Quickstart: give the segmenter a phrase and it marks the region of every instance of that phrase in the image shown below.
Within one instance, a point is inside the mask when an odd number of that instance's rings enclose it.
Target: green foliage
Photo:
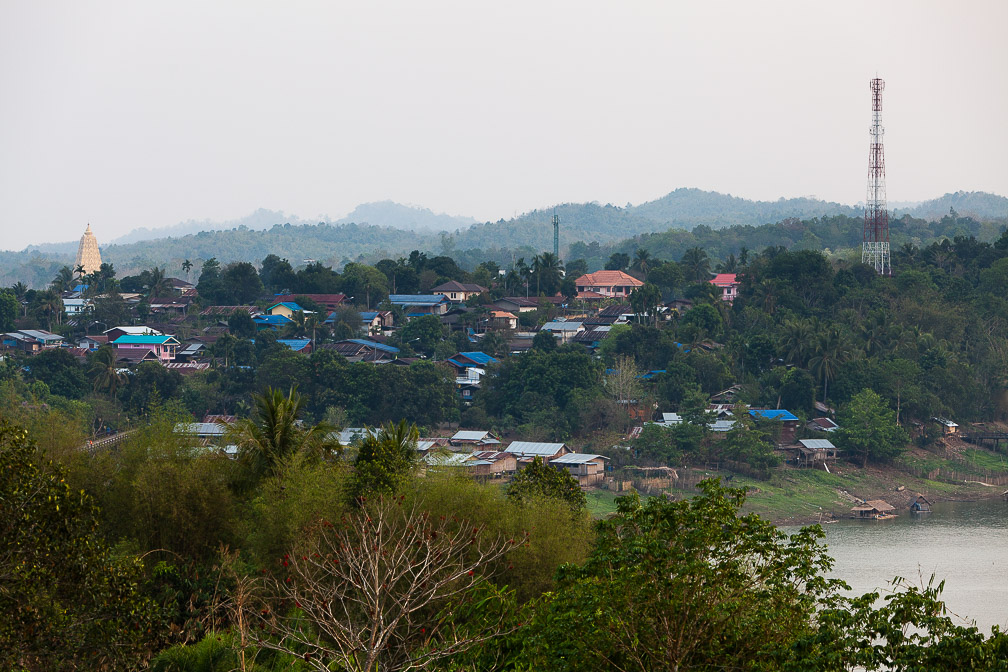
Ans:
[[[823,546],[817,543],[823,532],[817,528],[805,528],[790,538],[754,515],[739,516],[745,492],[721,487],[716,481],[703,481],[703,495],[679,503],[657,496],[642,504],[635,495],[619,499],[617,515],[599,523],[596,544],[587,561],[581,566],[566,566],[559,571],[557,589],[537,610],[526,641],[530,667],[555,670],[664,669],[773,669],[772,660],[785,658],[793,641],[809,632],[814,612],[832,596],[841,584],[822,577],[832,564]]]
[[[521,469],[512,480],[507,489],[507,497],[515,502],[523,502],[540,498],[556,499],[565,502],[575,514],[585,510],[586,498],[576,478],[563,468],[557,468],[546,464],[538,455],[532,462]]]
[[[369,433],[361,443],[353,463],[354,471],[349,490],[351,501],[361,501],[365,498],[374,495],[395,494],[412,474],[417,464],[417,441],[420,433],[415,425],[408,425],[403,419],[396,425],[390,423],[380,428],[377,433]]]
[[[27,364],[30,379],[45,382],[52,393],[71,399],[80,399],[87,390],[87,384],[82,367],[70,352],[62,348],[48,348],[30,358]]]
[[[234,670],[243,670],[249,672],[305,672],[311,669],[302,659],[288,654],[246,645],[244,665],[241,656],[242,649],[241,638],[236,632],[209,632],[199,641],[193,644],[180,644],[165,650],[156,656],[151,662],[150,668],[151,672],[230,672]]]
[[[837,445],[852,458],[858,457],[865,467],[869,461],[878,462],[888,462],[896,458],[907,446],[909,439],[905,432],[896,424],[895,413],[876,392],[867,388],[854,396],[849,404],[840,411],[838,419],[840,429],[836,431]]]
[[[256,418],[240,420],[229,429],[228,436],[239,448],[239,458],[253,480],[257,480],[276,471],[280,464],[295,456],[301,459],[320,459],[342,450],[337,440],[331,437],[332,428],[324,423],[306,427],[299,422],[304,406],[304,399],[294,386],[286,396],[278,389],[267,387],[263,394],[255,396]]]
[[[144,638],[155,612],[152,604],[136,593],[141,568],[138,559],[112,557],[97,534],[98,514],[89,496],[69,488],[64,472],[56,465],[42,461],[23,430],[4,421],[0,421],[0,609],[0,665],[5,669],[45,670],[122,669],[137,667],[143,655]]]

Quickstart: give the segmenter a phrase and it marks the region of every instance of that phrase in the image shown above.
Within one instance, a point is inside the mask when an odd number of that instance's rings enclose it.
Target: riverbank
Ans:
[[[849,518],[852,507],[863,500],[882,499],[900,511],[906,511],[919,494],[933,503],[950,501],[971,502],[1000,498],[1008,487],[984,485],[981,481],[993,473],[1008,473],[1008,456],[987,450],[958,445],[941,447],[940,453],[918,449],[909,450],[898,463],[886,465],[870,465],[864,468],[842,461],[830,465],[828,473],[821,465],[816,469],[784,467],[776,471],[769,480],[763,481],[736,474],[732,474],[731,487],[747,487],[750,492],[742,511],[756,513],[778,525],[803,525]],[[589,512],[596,517],[603,517],[615,511],[615,500],[618,494],[605,490],[589,490],[587,494]],[[915,474],[933,473],[937,470],[962,474],[962,480],[955,482],[929,479]],[[670,492],[674,496],[689,497],[693,492]]]

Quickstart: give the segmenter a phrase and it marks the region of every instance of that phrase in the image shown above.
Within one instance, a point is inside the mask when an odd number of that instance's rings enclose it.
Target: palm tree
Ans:
[[[710,279],[710,260],[706,252],[702,249],[698,247],[693,247],[686,250],[680,262],[685,271],[686,278],[692,282],[704,282]]]
[[[783,324],[783,347],[786,361],[790,364],[801,367],[805,366],[813,348],[814,332],[810,322],[799,319],[785,320]]]
[[[537,294],[539,294],[540,286],[544,287],[547,294],[553,295],[558,291],[561,281],[563,265],[556,255],[550,252],[545,252],[533,258],[533,268],[537,278]]]
[[[104,390],[110,397],[115,398],[117,390],[125,380],[125,376],[117,367],[115,354],[112,348],[104,345],[93,354],[88,372],[92,379],[95,392]]]
[[[57,325],[61,323],[64,306],[61,296],[55,289],[50,289],[36,294],[37,307],[40,313],[45,316],[47,323],[47,328],[51,331],[54,317]]]
[[[27,307],[26,296],[29,288],[22,282],[18,280],[11,288],[12,291],[15,297],[22,307],[23,312],[23,316],[27,316]]]
[[[636,251],[632,268],[636,269],[642,272],[644,276],[644,281],[647,282],[647,274],[651,258],[649,252],[645,249],[639,247]]]
[[[189,281],[189,274],[193,266],[192,262],[188,259],[185,259],[181,266],[186,274],[186,280]]]
[[[835,378],[838,367],[849,358],[852,348],[844,335],[836,328],[831,328],[825,334],[821,334],[816,344],[815,355],[809,361],[809,368],[823,380],[823,403],[826,403],[829,381]]]
[[[165,296],[169,294],[172,286],[170,280],[166,277],[164,269],[156,266],[150,269],[150,278],[148,286],[149,289],[148,298]]]
[[[296,338],[303,337],[308,327],[304,311],[295,311],[291,317],[291,322],[285,325],[282,335],[283,338]]]
[[[53,280],[51,284],[52,288],[59,292],[65,291],[71,287],[73,282],[73,270],[68,266],[63,266],[59,271],[57,275]]]
[[[254,418],[242,419],[229,427],[228,436],[238,447],[240,459],[247,465],[255,479],[274,473],[283,462],[295,455],[316,458],[339,451],[343,448],[336,439],[331,436],[333,429],[326,422],[305,428],[299,420],[304,408],[304,398],[292,387],[286,396],[278,389],[267,387],[262,394],[254,397],[255,408]]]
[[[85,274],[85,270],[83,264],[77,264],[75,268],[74,267],[74,272],[77,276],[80,283],[82,281]]]

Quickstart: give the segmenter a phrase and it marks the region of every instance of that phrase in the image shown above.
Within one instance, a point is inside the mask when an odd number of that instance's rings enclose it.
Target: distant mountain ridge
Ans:
[[[747,227],[797,220],[862,217],[859,207],[806,198],[754,201],[697,189],[678,189],[654,201],[623,207],[593,203],[569,203],[531,211],[509,220],[473,224],[471,218],[437,214],[427,209],[387,201],[360,205],[351,214],[332,223],[307,221],[262,208],[239,220],[222,223],[189,221],[166,229],[139,229],[110,243],[103,240],[97,229],[103,260],[113,263],[121,276],[158,265],[177,275],[182,261],[188,259],[197,267],[210,256],[224,263],[241,260],[258,264],[267,254],[276,254],[299,266],[312,259],[337,267],[348,261],[404,256],[414,249],[430,253],[453,255],[468,262],[489,259],[510,263],[512,255],[530,257],[553,246],[552,216],[555,211],[560,219],[560,242],[562,256],[571,244],[597,242],[603,246],[618,246],[631,239],[667,232],[697,230],[705,240],[704,229],[721,230],[732,226]],[[22,280],[35,286],[46,285],[60,265],[73,263],[77,241],[31,246],[20,252],[0,252],[0,286]],[[982,220],[1003,222],[1008,215],[1008,198],[983,192],[954,192],[896,213],[940,220],[952,210]],[[168,231],[171,237],[132,241],[132,236]],[[810,246],[818,244],[814,236],[807,241]]]

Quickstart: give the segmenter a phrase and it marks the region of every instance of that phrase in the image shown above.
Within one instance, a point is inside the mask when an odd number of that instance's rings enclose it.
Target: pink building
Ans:
[[[150,350],[163,364],[174,360],[180,344],[173,336],[159,335],[123,335],[116,339],[112,344],[118,352]]]
[[[738,288],[741,284],[737,279],[737,274],[731,273],[718,273],[710,282],[722,290],[721,299],[732,304],[738,293]]]

